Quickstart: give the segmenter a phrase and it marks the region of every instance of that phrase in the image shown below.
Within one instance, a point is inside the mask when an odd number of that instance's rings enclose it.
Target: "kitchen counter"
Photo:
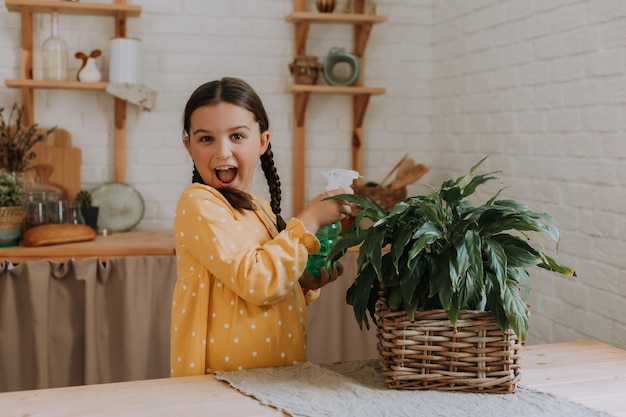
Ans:
[[[0,408],[3,416],[42,416],[57,415],[67,417],[106,416],[148,416],[152,417],[182,415],[257,416],[286,416],[281,412],[264,405],[217,380],[211,374],[192,377],[172,378],[28,391],[20,391],[0,394]],[[554,344],[527,346],[522,350],[522,380],[521,385],[563,397],[597,410],[602,410],[620,417],[626,417],[626,402],[622,399],[626,389],[626,351],[609,345],[592,341],[582,341]]]
[[[81,242],[35,247],[26,247],[22,246],[3,248],[0,252],[0,262],[8,260],[15,264],[27,261],[46,259],[58,262],[63,262],[71,258],[82,259],[96,257],[103,261],[116,257],[174,255],[175,240],[173,230],[134,230],[126,232],[112,233],[106,236],[98,235],[94,241]]]

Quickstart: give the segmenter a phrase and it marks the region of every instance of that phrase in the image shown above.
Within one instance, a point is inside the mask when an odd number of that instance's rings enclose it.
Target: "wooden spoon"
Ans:
[[[426,165],[422,164],[418,164],[406,170],[406,171],[391,182],[390,187],[392,189],[398,189],[403,187],[416,181],[429,171],[429,169]]]

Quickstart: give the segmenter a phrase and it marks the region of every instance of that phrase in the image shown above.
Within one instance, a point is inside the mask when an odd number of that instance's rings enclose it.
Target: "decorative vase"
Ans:
[[[329,85],[336,86],[352,86],[358,81],[361,71],[360,62],[358,56],[345,50],[346,48],[332,47],[329,52],[323,63],[323,74],[324,78]],[[347,64],[350,68],[349,74],[339,74],[335,71],[335,67],[339,64]]]
[[[333,12],[334,8],[335,8],[336,2],[335,0],[316,0],[315,2],[317,10],[322,13],[329,13]]]
[[[95,58],[88,58],[85,67],[79,72],[78,77],[81,82],[97,82],[101,80],[101,74],[99,70],[96,65]]]
[[[290,71],[294,78],[294,83],[299,84],[314,85],[317,81],[319,73],[322,67],[317,58],[317,57],[309,55],[302,55],[295,57],[293,62],[289,64]]]
[[[89,55],[82,52],[77,52],[75,55],[76,58],[81,59],[82,63],[80,68],[77,74],[77,79],[82,82],[96,82],[100,81],[102,76],[100,71],[96,64],[95,59],[102,54],[100,50],[96,48],[96,50],[91,51]]]
[[[9,247],[18,246],[21,235],[22,226],[24,219],[24,210],[23,206],[12,206],[8,207],[0,207],[0,247]]]

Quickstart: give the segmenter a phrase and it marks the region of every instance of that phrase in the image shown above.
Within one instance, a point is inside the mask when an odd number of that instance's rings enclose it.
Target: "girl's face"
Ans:
[[[190,119],[189,137],[182,139],[200,175],[206,184],[216,188],[224,188],[231,187],[238,190],[250,193],[256,167],[262,154],[266,151],[271,136],[268,131],[261,133],[253,114],[244,108],[228,103],[223,102],[217,104],[202,106],[192,112]]]

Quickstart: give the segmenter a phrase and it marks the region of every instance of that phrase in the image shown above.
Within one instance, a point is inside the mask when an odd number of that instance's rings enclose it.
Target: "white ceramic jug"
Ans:
[[[84,82],[97,82],[101,80],[101,73],[96,64],[95,58],[89,57],[86,62],[83,68],[79,71],[78,76],[79,81]]]

